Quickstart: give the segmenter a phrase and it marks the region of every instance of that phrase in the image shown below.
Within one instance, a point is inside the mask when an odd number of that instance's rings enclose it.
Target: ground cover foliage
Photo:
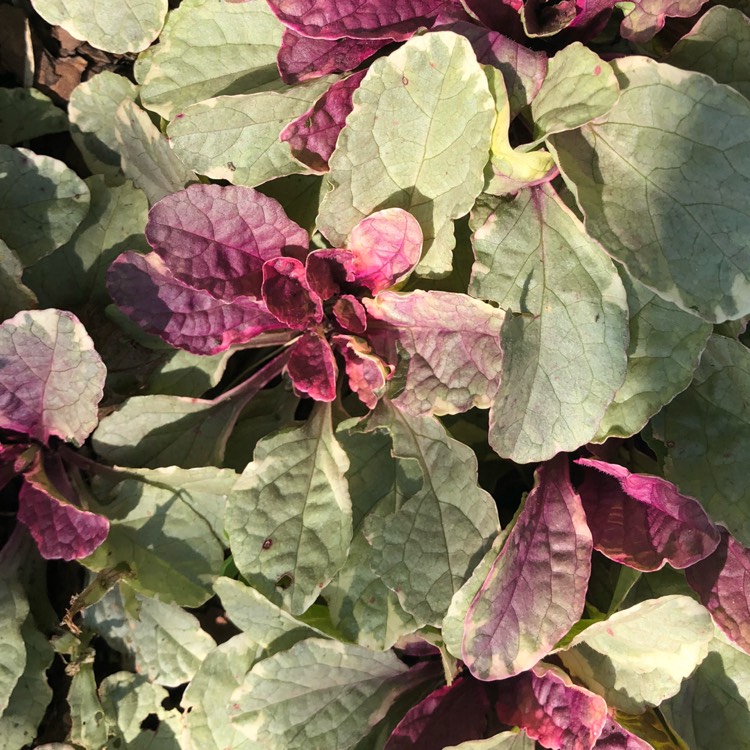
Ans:
[[[750,748],[750,353],[750,7],[742,0],[563,0],[551,3],[528,0],[181,0],[31,0],[26,31],[61,40],[47,70],[77,70],[78,80],[36,76],[33,55],[20,56],[22,79],[4,63],[0,118],[0,747],[306,750],[532,750],[709,750]]]

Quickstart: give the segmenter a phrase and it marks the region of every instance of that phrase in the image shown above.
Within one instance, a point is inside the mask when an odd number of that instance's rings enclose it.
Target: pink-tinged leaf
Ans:
[[[574,38],[582,40],[586,39],[592,39],[602,31],[606,25],[610,17],[615,6],[616,0],[576,0],[577,14],[570,26],[568,31],[580,30],[581,35],[585,33],[585,36],[577,36]]]
[[[293,156],[313,171],[320,173],[328,172],[328,161],[335,148],[339,134],[345,123],[346,118],[352,110],[352,96],[367,71],[361,71],[333,84],[313,105],[309,110],[285,127],[280,136],[280,140],[288,142]]]
[[[349,332],[355,334],[360,334],[364,333],[367,327],[367,323],[366,310],[360,301],[352,295],[345,294],[338,298],[333,307],[333,314],[336,321],[340,327]]]
[[[497,687],[499,694],[496,706],[498,717],[502,723],[523,728],[531,738],[538,740],[543,747],[570,750],[591,750],[599,738],[608,719],[607,706],[603,698],[583,688],[573,684],[561,670],[543,665],[539,665],[513,679],[500,682]]]
[[[277,63],[282,80],[289,85],[324,76],[331,73],[341,73],[351,71],[386,45],[393,42],[389,39],[376,40],[347,38],[337,39],[315,39],[300,35],[288,28],[284,31],[281,47],[277,57]]]
[[[595,750],[653,750],[652,745],[633,734],[622,726],[611,717],[607,717],[603,730],[594,747]]]
[[[0,325],[0,427],[21,433],[45,443],[53,436],[78,444],[82,444],[98,423],[97,407],[103,393],[106,369],[83,325],[72,313],[53,309],[20,312]]]
[[[327,300],[341,292],[343,288],[352,283],[355,278],[353,256],[349,251],[341,249],[325,249],[311,252],[306,258],[306,279],[309,286],[322,300]]]
[[[443,7],[455,4],[449,0],[267,0],[271,9],[281,22],[302,36],[325,39],[337,39],[343,37],[371,39],[407,40],[420,28],[429,27]]]
[[[387,379],[391,374],[389,370],[380,358],[373,354],[367,342],[353,336],[339,335],[333,338],[333,343],[344,358],[346,371],[350,387],[368,408],[373,409],[384,392]]]
[[[423,237],[420,225],[411,214],[401,208],[389,208],[377,212],[363,219],[351,231],[345,246],[354,256],[354,264],[357,283],[369,289],[374,294],[393,286],[407,276],[417,264],[421,256]]]
[[[329,402],[335,400],[336,390],[337,369],[334,354],[327,340],[316,332],[310,331],[301,336],[292,346],[292,352],[287,366],[287,370],[294,386],[295,392],[300,396],[308,396],[317,401]]]
[[[400,347],[405,358],[405,389],[394,401],[402,409],[413,414],[447,414],[463,412],[474,406],[486,408],[490,405],[499,385],[502,357],[499,334],[504,318],[503,311],[466,295],[434,291],[416,291],[409,293],[381,292],[376,298],[363,300],[369,316],[368,338],[376,354],[392,365],[397,365]]]
[[[632,474],[624,467],[594,459],[580,459],[575,462],[589,468],[579,490],[593,538],[595,549],[616,562],[643,571],[656,571],[668,563],[675,568],[682,569],[694,564],[711,554],[719,543],[720,534],[698,501],[680,493],[672,483],[656,476]]]
[[[225,350],[234,344],[245,344],[262,333],[286,328],[267,309],[262,301],[246,298],[240,298],[232,302],[217,300],[205,291],[197,290],[174,278],[156,253],[141,255],[134,252],[128,252],[119,256],[110,267],[107,276],[107,288],[115,304],[145,330],[160,337],[172,346],[203,355],[215,354]]]
[[[718,627],[735,643],[746,652],[750,654],[750,550],[739,543],[726,529],[721,528],[721,542],[714,553],[685,571],[687,583],[698,595],[703,605],[707,608]]]
[[[109,522],[105,517],[78,508],[40,483],[34,481],[33,476],[27,475],[19,493],[19,506],[17,519],[27,527],[35,541],[43,558],[70,560],[86,557],[99,547],[106,538],[109,530]]]
[[[213,297],[228,302],[240,296],[260,297],[263,262],[283,254],[306,253],[309,243],[307,232],[288,218],[281,205],[275,200],[247,187],[231,185],[196,184],[162,199],[151,208],[146,229],[147,240],[164,261],[174,277],[194,288],[209,292]]]
[[[620,27],[620,34],[627,40],[640,44],[650,41],[664,26],[667,17],[689,18],[697,14],[708,0],[635,0],[635,7],[622,21]]]
[[[0,444],[0,490],[14,477],[22,472],[34,454],[34,449],[30,449],[29,443],[15,443],[13,444]],[[25,453],[29,450],[29,454]]]
[[[521,20],[520,13],[524,5],[524,0],[462,0],[463,6],[486,27],[492,30],[498,31],[522,43],[526,38]]]
[[[262,295],[268,309],[279,321],[290,328],[300,330],[321,322],[323,318],[322,300],[310,287],[307,281],[305,265],[295,258],[279,257],[266,262],[263,267]]]
[[[485,732],[490,704],[485,686],[471,679],[458,678],[452,684],[441,687],[433,692],[409,710],[393,731],[383,750],[433,750],[437,748],[457,745],[461,742],[483,738]]]
[[[463,660],[476,677],[486,680],[501,680],[530,668],[549,652],[580,618],[583,611],[587,586],[591,570],[592,540],[580,498],[571,485],[566,454],[561,454],[541,465],[536,473],[536,485],[527,498],[524,506],[502,549],[470,606],[465,619],[462,648]]]

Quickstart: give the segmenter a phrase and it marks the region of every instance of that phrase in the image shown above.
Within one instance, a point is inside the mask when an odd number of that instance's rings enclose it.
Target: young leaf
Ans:
[[[625,291],[614,267],[599,245],[587,236],[582,225],[548,184],[520,192],[513,200],[487,199],[479,203],[472,216],[473,242],[476,257],[469,293],[498,302],[501,308],[509,308],[516,315],[506,315],[501,336],[503,355],[501,383],[490,413],[490,444],[500,455],[522,463],[549,459],[560,451],[570,451],[591,440],[612,397],[622,383],[626,373],[627,317]]]
[[[608,717],[601,734],[594,745],[594,750],[653,750],[652,746],[647,742],[629,731],[612,718]]]
[[[743,239],[750,231],[750,214],[747,198],[750,193],[750,177],[743,161],[750,145],[750,102],[731,88],[718,84],[703,74],[682,71],[644,57],[633,56],[611,62],[623,92],[607,116],[576,131],[551,136],[557,161],[585,216],[586,228],[635,278],[681,308],[713,323],[739,318],[750,313],[750,252]],[[650,158],[658,150],[658,163]]]
[[[83,747],[105,747],[108,739],[107,725],[97,691],[93,660],[77,664],[77,670],[72,678],[66,700],[70,709],[70,718],[71,726],[67,739]]]
[[[606,620],[592,625],[575,638],[567,649],[557,654],[571,673],[591,689],[602,695],[611,706],[629,713],[640,713],[648,706],[655,706],[678,692],[682,680],[690,675],[706,656],[713,633],[713,625],[706,610],[691,598],[677,594],[647,601],[614,614]]]
[[[582,614],[591,566],[592,543],[581,501],[570,482],[566,455],[562,455],[538,468],[536,485],[527,498],[523,509],[466,615],[461,656],[472,674],[483,680],[501,680],[529,669],[552,650],[561,637],[575,624]]]
[[[452,414],[466,411],[475,406],[486,409],[490,405],[499,385],[502,360],[500,333],[504,317],[503,311],[464,295],[435,291],[415,291],[410,293],[380,292],[374,300],[366,299],[365,304],[370,320],[367,334],[377,353],[394,364],[401,353],[406,359],[404,389],[394,401],[397,406],[412,414]]]
[[[690,18],[698,13],[707,0],[635,0],[632,4],[634,6],[621,22],[620,31],[622,37],[634,43],[641,44],[648,42],[663,28],[667,17],[684,18]]]
[[[84,442],[97,423],[97,406],[102,396],[106,370],[84,327],[72,313],[50,309],[37,311],[23,311],[0,325],[0,427],[17,431],[46,444],[53,435],[78,445]]]
[[[344,474],[348,466],[348,460],[332,433],[330,407],[321,404],[303,426],[279,432],[260,441],[256,447],[253,461],[243,473],[227,506],[226,529],[236,565],[244,577],[264,595],[297,615],[306,611],[345,561],[351,541],[351,502]]]
[[[322,201],[318,224],[322,232],[335,245],[341,245],[358,222],[376,210],[388,207],[403,207],[419,221],[424,234],[424,255],[416,272],[428,276],[446,276],[451,270],[451,252],[455,243],[452,220],[468,212],[483,186],[482,172],[489,149],[494,106],[484,74],[468,42],[454,33],[440,32],[412,39],[394,53],[373,63],[354,96],[354,107],[330,160],[330,179],[334,187]]]
[[[596,549],[619,563],[643,571],[659,570],[667,561],[673,568],[687,568],[712,554],[719,543],[719,533],[698,501],[690,497],[680,494],[673,484],[659,477],[632,473],[624,467],[593,459],[579,459],[575,463],[596,470],[586,472],[585,479],[579,490]]]
[[[750,578],[750,550],[739,543],[723,528],[720,544],[713,554],[686,570],[686,579],[691,588],[698,594],[702,603],[709,611],[716,624],[731,641],[750,655],[750,592],[747,587],[747,582]]]
[[[168,119],[187,106],[218,95],[245,94],[278,81],[276,57],[282,38],[282,27],[264,2],[225,3],[215,4],[207,0],[185,0],[169,14],[158,44],[138,56],[134,71],[141,88],[140,97],[145,107]]]

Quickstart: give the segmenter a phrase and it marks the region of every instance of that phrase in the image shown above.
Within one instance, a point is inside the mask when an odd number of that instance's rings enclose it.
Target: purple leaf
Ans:
[[[262,289],[263,297],[269,311],[288,328],[302,330],[323,320],[323,309],[321,299],[310,287],[307,281],[305,266],[295,258],[279,257],[268,261],[264,264]]]
[[[376,353],[391,364],[396,365],[399,346],[408,358],[404,391],[394,401],[404,410],[414,414],[445,414],[463,412],[474,406],[485,408],[489,406],[498,387],[502,361],[499,333],[504,317],[503,311],[466,295],[434,291],[416,291],[409,293],[382,292],[374,299],[363,300],[369,316],[368,339]]]
[[[603,730],[594,746],[595,750],[653,750],[652,745],[633,734],[622,726],[611,717],[607,717]]]
[[[363,403],[372,410],[384,392],[386,381],[390,373],[381,359],[373,354],[367,342],[355,337],[346,335],[338,335],[333,338],[333,342],[337,347],[344,359],[349,385]]]
[[[500,31],[505,35],[521,42],[525,41],[525,36],[520,14],[524,4],[523,0],[462,0],[463,4],[471,14],[475,16],[486,27],[493,30]]]
[[[642,571],[656,571],[668,563],[675,568],[685,568],[705,558],[713,552],[719,543],[719,533],[698,501],[680,493],[672,483],[655,476],[632,474],[624,467],[593,459],[580,459],[575,462],[596,471],[586,471],[585,481],[579,489],[596,550],[617,562]]]
[[[352,96],[367,71],[361,71],[333,84],[305,113],[285,127],[280,136],[280,141],[288,141],[293,157],[314,171],[321,173],[328,171],[328,161],[335,148],[339,134],[345,123],[346,118],[352,110]]]
[[[746,652],[750,654],[750,550],[742,545],[725,529],[721,527],[721,540],[716,550],[708,557],[685,571],[687,583],[698,595],[703,605],[707,608],[718,627],[735,643]]]
[[[127,252],[119,256],[110,267],[107,276],[107,288],[117,306],[145,330],[160,337],[172,346],[203,355],[215,354],[228,349],[231,345],[246,343],[261,333],[286,328],[267,309],[263,302],[246,298],[240,298],[232,302],[217,300],[205,291],[197,290],[174,278],[156,253],[142,254]]]
[[[41,468],[27,473],[19,493],[18,521],[24,524],[29,530],[36,543],[43,558],[70,560],[86,557],[99,547],[106,538],[109,530],[109,521],[104,517],[78,508],[69,502],[47,481]]]
[[[340,293],[343,287],[355,280],[355,275],[352,254],[346,250],[340,249],[324,249],[311,252],[306,258],[306,279],[309,286],[321,299],[326,300]]]
[[[525,31],[528,37],[545,37],[554,35],[570,26],[577,14],[576,0],[560,0],[552,5],[544,0],[525,0],[521,15]]]
[[[463,660],[476,677],[486,680],[500,680],[528,669],[549,652],[579,619],[583,611],[587,586],[591,570],[592,541],[581,502],[570,482],[566,454],[561,454],[541,465],[536,473],[537,484],[529,494],[522,510],[502,549],[467,612],[462,646]]]
[[[333,307],[333,314],[339,326],[345,330],[355,334],[361,334],[365,332],[367,325],[366,310],[360,301],[352,295],[345,294],[338,298]]]
[[[30,447],[28,443],[24,443],[4,444],[0,443],[0,491],[14,477],[23,471],[29,459],[24,454]]]
[[[84,327],[73,313],[52,309],[20,312],[0,325],[0,427],[21,433],[45,443],[53,436],[79,444],[83,443],[98,422],[97,407],[102,397],[106,371],[102,361]]]
[[[567,750],[592,750],[608,719],[607,707],[604,699],[585,689],[573,684],[563,672],[553,667],[539,665],[532,670],[498,684],[499,697],[496,706],[498,717],[505,724],[522,728],[531,737],[547,748],[563,748]]]
[[[174,277],[196,289],[205,290],[218,299],[228,302],[240,296],[260,297],[263,263],[268,259],[282,255],[287,248],[290,254],[301,251],[306,253],[309,243],[307,232],[288,218],[281,205],[275,200],[247,187],[231,185],[196,184],[164,198],[151,208],[146,229],[147,240],[166,264]]]
[[[284,32],[277,60],[278,67],[283,81],[289,85],[320,77],[332,73],[341,73],[351,71],[383,47],[391,43],[390,39],[377,40],[345,38],[339,39],[315,39],[300,35],[287,27]]]
[[[707,0],[635,0],[635,8],[621,21],[620,30],[622,37],[632,42],[640,44],[650,41],[664,26],[667,17],[689,18],[697,14]]]
[[[303,36],[333,40],[342,37],[373,39],[407,40],[420,28],[429,27],[444,6],[455,5],[451,0],[356,0],[267,0],[272,10],[282,23]]]
[[[351,230],[345,246],[354,256],[354,265],[357,283],[369,289],[373,294],[391,287],[406,277],[417,264],[421,256],[423,235],[420,225],[411,214],[401,208],[389,208],[377,212],[363,219]]]
[[[287,366],[287,370],[293,383],[297,395],[310,397],[317,401],[331,402],[336,398],[336,389],[337,369],[334,354],[327,340],[316,332],[310,331],[301,336],[292,346],[292,352]]]
[[[461,742],[483,738],[487,722],[487,716],[490,706],[485,686],[470,679],[458,678],[450,685],[444,685],[433,692],[409,710],[393,731],[383,750],[432,750],[436,748],[457,745]]]

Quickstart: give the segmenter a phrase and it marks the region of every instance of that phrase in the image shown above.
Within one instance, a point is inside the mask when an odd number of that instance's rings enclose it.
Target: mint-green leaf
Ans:
[[[716,629],[714,638],[709,647],[708,655],[692,676],[684,682],[679,693],[659,707],[668,721],[685,739],[691,750],[716,750],[720,748],[744,750],[750,746],[750,711],[750,656],[734,646]]]
[[[652,421],[654,436],[666,444],[667,452],[664,468],[666,477],[677,484],[681,491],[697,498],[714,521],[725,524],[733,535],[745,546],[750,546],[750,487],[748,483],[746,467],[750,465],[750,351],[739,342],[714,334],[709,340],[691,386],[663,409]]]
[[[649,600],[614,614],[606,620],[592,625],[575,638],[567,649],[557,654],[569,671],[587,687],[603,696],[609,705],[628,713],[640,713],[648,706],[656,706],[679,691],[683,679],[689,676],[706,656],[715,629],[707,610],[691,598],[679,594]]]
[[[54,105],[50,99],[37,89],[14,88],[0,88],[0,143],[12,145],[51,133],[57,133],[68,129],[68,122],[64,111]]]
[[[630,339],[627,352],[628,358],[626,378],[604,415],[593,442],[602,442],[610,437],[628,437],[640,431],[652,416],[679,393],[689,386],[712,327],[700,318],[685,312],[657,295],[632,277],[621,267],[620,272],[628,297]]]
[[[738,10],[718,5],[710,8],[698,21],[688,34],[678,41],[666,59],[668,63],[680,68],[705,73],[718,82],[730,85],[750,100],[750,18]]]
[[[22,586],[17,582],[11,579],[0,579],[0,630],[3,634],[3,638],[0,644],[0,716],[8,705],[13,691],[26,666],[26,649],[21,631],[22,626],[28,615],[29,607]]]
[[[110,521],[110,531],[106,540],[92,555],[85,559],[85,565],[96,572],[124,563],[134,572],[127,580],[127,584],[140,593],[185,606],[198,606],[209,598],[211,582],[220,569],[223,558],[222,546],[212,533],[209,524],[183,499],[181,490],[164,485],[150,484],[135,478],[128,478],[116,486],[107,504],[92,503],[92,510],[106,516]]]
[[[592,439],[608,405],[625,378],[628,334],[626,294],[617,271],[598,243],[588,237],[582,225],[548,185],[520,192],[515,198],[506,200],[489,198],[480,201],[472,217],[476,260],[469,291],[475,296],[495,301],[515,314],[507,314],[501,335],[504,355],[501,383],[490,413],[490,445],[502,456],[523,463],[546,460],[560,451],[572,451]]]
[[[216,3],[211,0],[185,0],[169,16],[159,39],[159,43],[139,56],[135,68],[135,75],[141,86],[141,100],[145,107],[169,119],[186,106],[220,95],[245,94],[256,88],[279,80],[276,57],[281,41],[283,27],[265,2]]]
[[[89,42],[93,47],[113,53],[139,52],[149,46],[159,34],[168,10],[167,0],[123,0],[113,3],[106,0],[33,0],[32,4],[37,12],[50,24],[60,26],[77,39]]]
[[[308,639],[295,644],[292,648],[261,661],[252,668],[233,695],[231,712],[235,726],[266,750],[308,750],[312,748],[352,748],[386,714],[388,709],[401,694],[413,686],[419,670],[413,670],[414,674],[390,652],[378,653],[361,647],[328,640]]]
[[[174,151],[184,164],[199,173],[215,179],[224,179],[235,184],[255,186],[274,178],[307,171],[303,165],[292,157],[288,143],[279,141],[279,135],[286,125],[304,113],[327,88],[334,79],[329,77],[277,92],[272,91],[233,96],[219,96],[188,107],[173,119],[167,130]]]
[[[245,578],[262,593],[297,615],[308,609],[346,560],[352,536],[351,501],[344,474],[348,467],[348,459],[333,435],[329,404],[318,404],[311,418],[301,427],[284,430],[257,442],[253,461],[244,471],[227,506],[226,528],[236,565]]]
[[[491,496],[478,485],[476,457],[470,448],[452,439],[437,418],[411,416],[381,401],[373,419],[373,426],[387,427],[393,439],[393,455],[398,458],[415,460],[422,475],[422,487],[391,514],[382,518],[371,516],[365,524],[365,535],[374,549],[373,567],[388,587],[396,593],[402,606],[420,621],[439,626],[455,593],[464,583],[491,543],[499,528],[496,506]]]
[[[537,96],[532,100],[531,109],[535,137],[540,139],[555,133],[576,128],[608,113],[619,97],[619,85],[611,66],[578,41],[561,50],[549,60],[548,71]]]
[[[144,192],[152,205],[165,196],[178,191],[197,179],[195,174],[183,164],[173,151],[168,140],[151,121],[147,113],[132,101],[126,100],[118,107],[115,117],[115,133],[121,158],[121,168],[124,173],[134,184]]]
[[[90,170],[95,174],[102,174],[112,181],[119,181],[124,177],[120,165],[120,146],[117,141],[115,116],[118,108],[123,101],[134,101],[138,93],[138,88],[126,77],[107,71],[102,72],[77,86],[71,93],[68,110],[71,126],[72,137]]]
[[[145,195],[128,182],[116,187],[107,187],[103,176],[97,175],[86,179],[91,198],[89,211],[68,242],[25,271],[25,282],[36,292],[42,306],[75,309],[89,302],[103,307],[111,301],[105,287],[105,274],[110,263],[123,251],[137,249],[147,250],[148,246],[143,237],[143,232],[147,219],[148,205]]]
[[[76,744],[85,748],[101,748],[106,746],[108,735],[104,712],[97,691],[93,659],[88,659],[77,665],[77,670],[72,678],[66,699],[70,712],[71,727],[67,739]]]
[[[0,145],[0,238],[17,253],[25,268],[50,253],[69,239],[88,211],[89,203],[89,192],[85,183],[69,168],[62,162],[47,156],[38,155],[29,150]]]
[[[459,745],[446,747],[444,750],[534,750],[536,743],[522,729],[520,730],[503,732],[487,739],[466,741]]]
[[[4,241],[0,239],[0,322],[14,316],[18,311],[31,309],[37,307],[37,300],[32,290],[25,286],[22,281],[23,268],[20,261],[16,255],[7,245]]]
[[[149,395],[167,395],[189,397],[198,397],[214,386],[218,384],[225,371],[227,363],[234,352],[231,348],[216,355],[209,356],[193,354],[184,350],[175,350],[168,360],[156,368],[152,374],[148,386]]]
[[[393,206],[409,210],[421,224],[424,236],[423,258],[416,270],[420,276],[447,276],[452,267],[451,252],[455,243],[452,220],[468,213],[483,185],[482,171],[488,159],[495,107],[486,78],[467,40],[447,31],[412,38],[393,54],[374,62],[353,97],[354,106],[330,160],[332,191],[323,199],[318,225],[325,236],[335,245],[341,245],[353,227],[373,211]]]
[[[606,117],[579,130],[550,137],[561,169],[574,192],[584,214],[587,230],[638,280],[681,308],[714,323],[750,314],[750,248],[746,242],[750,226],[750,102],[734,90],[702,74],[682,71],[644,57],[631,56],[611,62],[622,88],[621,98]]]

